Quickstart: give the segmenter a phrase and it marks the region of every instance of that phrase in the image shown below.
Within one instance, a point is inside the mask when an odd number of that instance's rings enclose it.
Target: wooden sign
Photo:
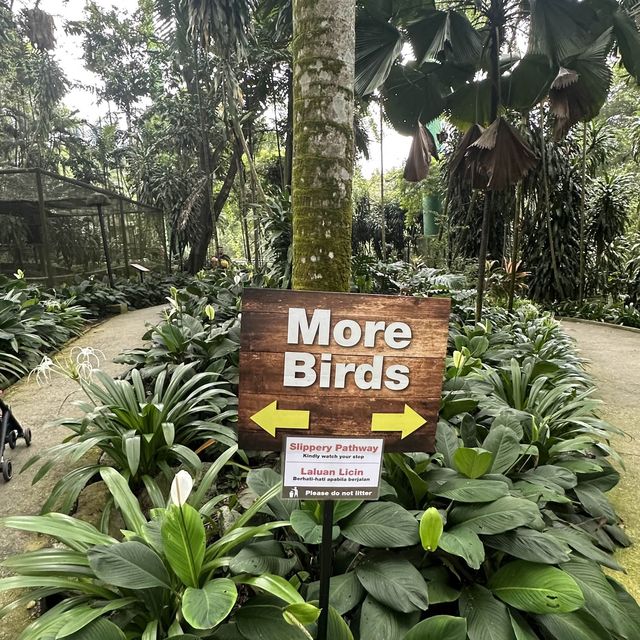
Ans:
[[[246,289],[243,294],[239,394],[239,445],[250,450],[281,450],[283,435],[384,438],[386,451],[433,451],[447,342],[450,303],[448,299],[310,292],[264,289]]]

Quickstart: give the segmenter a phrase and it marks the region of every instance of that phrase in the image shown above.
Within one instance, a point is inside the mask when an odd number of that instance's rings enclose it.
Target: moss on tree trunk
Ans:
[[[293,286],[297,289],[339,291],[348,291],[350,279],[352,206],[351,199],[354,153],[353,104],[355,41],[355,0],[293,0],[294,22],[293,61],[294,71],[294,137],[292,199],[293,223]]]

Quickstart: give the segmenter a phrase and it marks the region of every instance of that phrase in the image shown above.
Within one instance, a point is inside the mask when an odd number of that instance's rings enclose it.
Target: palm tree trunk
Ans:
[[[485,191],[483,214],[478,270],[476,309],[475,318],[476,322],[480,322],[482,318],[485,282],[485,275],[487,254],[490,228],[491,206],[493,199],[489,191]],[[500,73],[499,68],[500,42],[500,35],[498,26],[493,26],[491,30],[490,57],[490,67],[489,76],[491,84],[491,121],[495,120],[498,116],[501,103]],[[492,14],[495,18],[503,13],[499,0],[492,0]]]
[[[585,281],[585,213],[586,191],[586,152],[587,130],[587,124],[585,120],[583,127],[582,154],[581,189],[580,224],[580,261],[579,284],[579,304],[582,305],[584,297]]]
[[[540,108],[540,124],[541,146],[541,155],[543,174],[544,196],[547,232],[550,251],[552,271],[557,290],[561,299],[564,299],[564,293],[559,274],[552,228],[551,223],[549,184],[546,148],[546,141],[544,128],[545,124],[544,107],[541,103]]]
[[[513,310],[515,293],[516,267],[518,261],[520,238],[520,225],[521,213],[524,201],[523,187],[521,182],[517,187],[513,229],[513,235],[511,259],[511,268],[509,288],[508,310],[510,314]]]
[[[355,52],[355,0],[293,0],[294,33],[293,46],[294,89],[294,142],[292,196],[293,234],[293,288],[347,292],[350,286],[352,209],[351,198],[354,156],[353,103]]]

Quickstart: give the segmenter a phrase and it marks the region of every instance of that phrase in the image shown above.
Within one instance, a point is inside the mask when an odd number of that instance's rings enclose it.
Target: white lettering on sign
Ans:
[[[306,352],[285,352],[283,385],[287,387],[310,387],[319,382],[319,388],[345,389],[351,380],[360,390],[380,390],[383,386],[392,391],[402,391],[410,385],[409,369],[406,365],[396,364],[385,365],[385,356],[379,355],[374,356],[371,363],[360,364],[340,362],[332,363],[332,353],[322,353],[319,358],[314,354]],[[354,319],[339,320],[331,329],[331,311],[327,309],[315,309],[310,318],[304,308],[290,308],[288,316],[288,344],[329,346],[331,337],[334,343],[343,348],[351,348],[361,343],[365,348],[375,348],[378,334],[382,334],[385,343],[390,349],[401,350],[410,346],[413,337],[411,327],[404,322],[365,321],[363,326]]]

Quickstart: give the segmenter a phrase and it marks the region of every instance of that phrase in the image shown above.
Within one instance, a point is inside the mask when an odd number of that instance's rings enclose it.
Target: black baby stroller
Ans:
[[[12,450],[16,447],[18,438],[24,438],[26,446],[30,446],[32,437],[31,429],[22,427],[11,411],[9,406],[0,398],[0,468],[3,478],[7,482],[11,479],[13,471],[11,461],[5,459],[5,451],[7,443]]]

